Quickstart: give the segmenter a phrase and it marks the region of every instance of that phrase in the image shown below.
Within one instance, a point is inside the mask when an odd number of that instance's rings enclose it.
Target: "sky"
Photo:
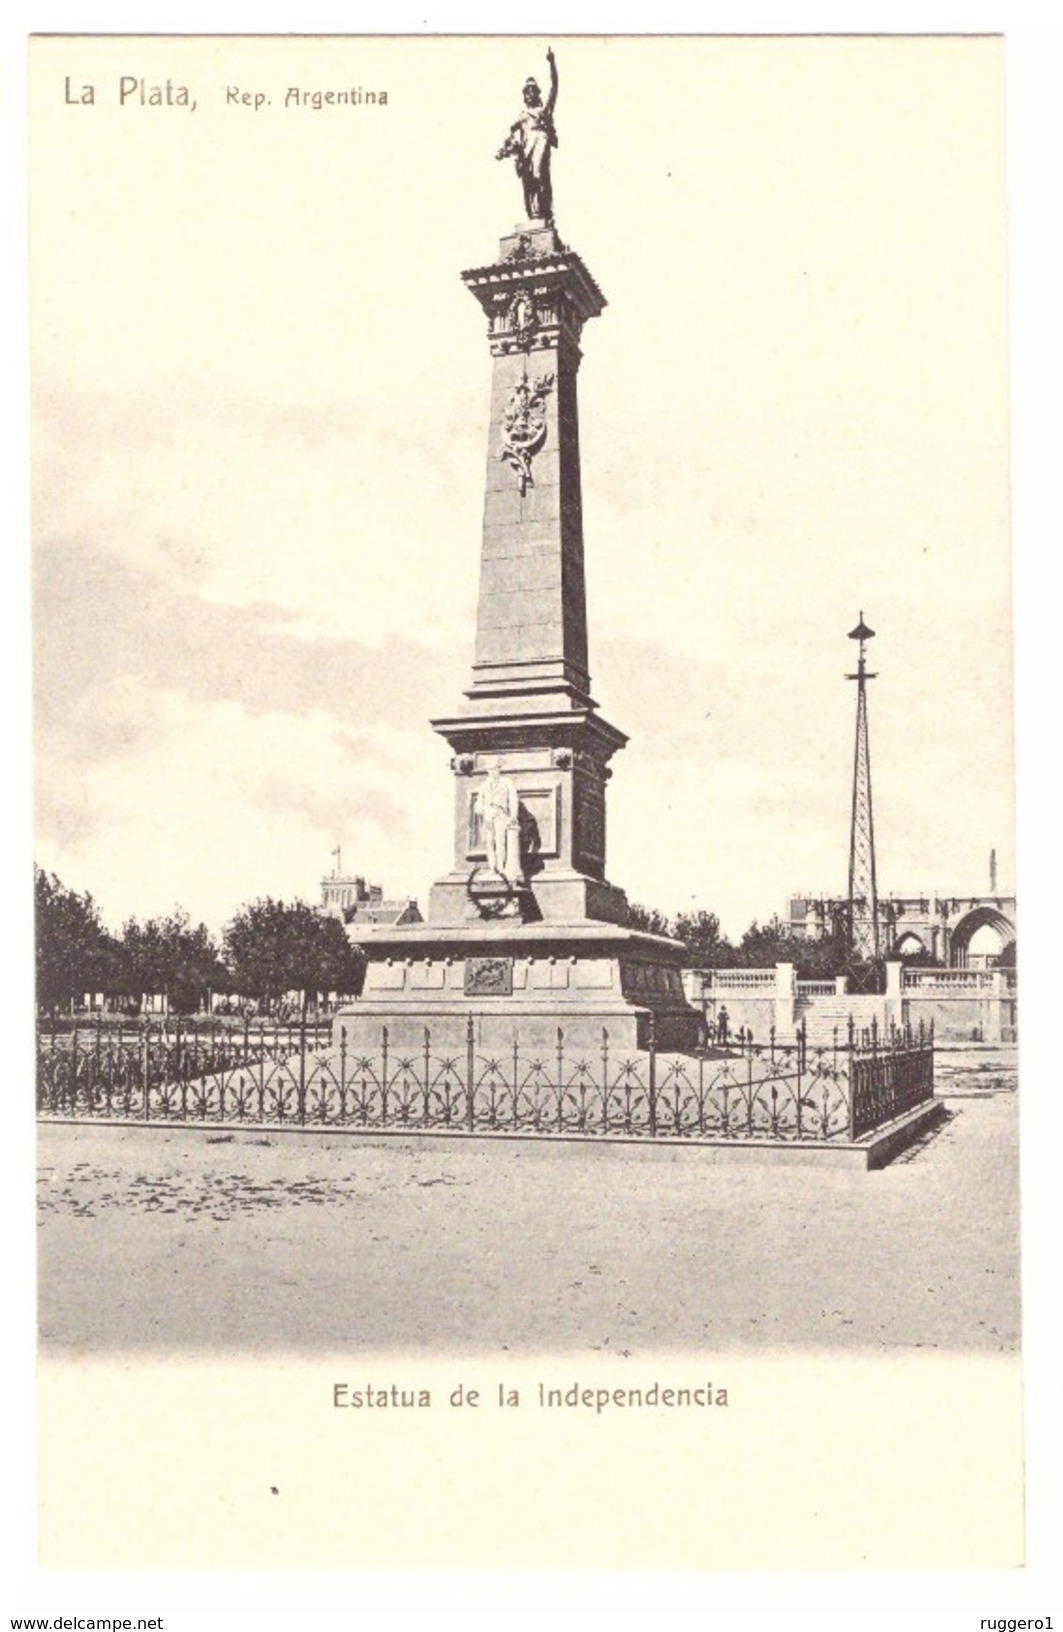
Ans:
[[[427,724],[462,701],[473,650],[490,365],[481,315],[458,274],[491,259],[521,213],[512,167],[493,162],[528,73],[545,74],[545,40],[37,40],[30,55],[30,187],[35,625],[36,859],[74,888],[91,890],[109,924],[182,906],[215,929],[256,895],[314,898],[338,843],[345,868],[421,902],[452,860],[450,751]],[[581,445],[593,692],[605,717],[630,735],[609,787],[608,876],[634,899],[668,913],[706,906],[734,936],[799,893],[845,890],[852,763],[854,626],[861,611],[872,628],[871,742],[880,889],[983,891],[993,847],[1002,889],[1013,881],[1003,54],[998,40],[561,40],[554,184],[559,229],[601,284],[609,306],[583,333]],[[120,75],[188,85],[196,110],[118,105]],[[287,90],[387,89],[387,106],[284,107]],[[269,96],[259,111],[225,100],[228,85]],[[92,106],[67,102],[66,80],[96,88]]]

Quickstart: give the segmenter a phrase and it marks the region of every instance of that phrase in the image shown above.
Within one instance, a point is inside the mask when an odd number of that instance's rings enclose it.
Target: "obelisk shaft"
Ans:
[[[603,296],[578,256],[562,246],[552,228],[530,229],[502,241],[498,262],[463,275],[487,315],[492,364],[479,603],[471,698],[538,697],[550,709],[584,707],[590,703],[577,387],[582,325],[604,308]]]
[[[489,424],[478,616],[471,694],[522,696],[531,692],[588,697],[589,685],[580,477],[577,387],[578,350],[570,340],[560,339],[554,347],[500,354],[494,358]],[[530,419],[530,429],[520,433],[520,418]],[[531,453],[520,446],[521,440],[535,448]]]

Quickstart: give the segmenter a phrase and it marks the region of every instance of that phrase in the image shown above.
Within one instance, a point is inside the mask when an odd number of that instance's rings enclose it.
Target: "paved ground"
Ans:
[[[817,1167],[707,1165],[694,1151],[625,1155],[623,1148],[522,1146],[451,1141],[424,1146],[333,1136],[45,1125],[40,1130],[40,1321],[43,1347],[58,1354],[161,1349],[343,1351],[623,1353],[638,1356],[694,1348],[749,1350],[781,1345],[1013,1350],[1019,1333],[1017,1095],[984,1091],[948,1101],[948,1118],[926,1141],[880,1173],[833,1172]]]
[[[942,1097],[966,1096],[1004,1090],[1013,1091],[1017,1088],[1017,1049],[1006,1046],[935,1047],[935,1091]]]

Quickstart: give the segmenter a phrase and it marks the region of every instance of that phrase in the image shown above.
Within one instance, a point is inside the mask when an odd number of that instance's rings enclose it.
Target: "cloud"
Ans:
[[[323,708],[300,714],[250,713],[238,702],[209,703],[177,692],[125,681],[127,702],[150,727],[131,753],[85,764],[74,779],[66,763],[46,746],[38,754],[38,861],[74,887],[91,889],[109,921],[168,910],[176,901],[216,929],[244,900],[265,894],[313,899],[333,845],[343,843],[347,864],[392,890],[408,892],[414,855],[441,874],[450,860],[445,847],[449,775],[442,747],[384,724],[355,733]]]
[[[133,752],[152,728],[141,699],[143,689],[163,688],[202,702],[236,701],[251,715],[269,712],[298,715],[327,705],[352,730],[371,728],[383,721],[402,732],[446,704],[463,669],[461,652],[396,635],[385,649],[351,636],[308,640],[287,630],[283,613],[270,605],[223,608],[176,579],[167,585],[149,567],[126,564],[88,539],[42,539],[35,554],[35,682],[38,738],[42,747],[63,752],[73,767]]]
[[[261,605],[227,608],[201,598],[193,578],[162,580],[153,565],[132,566],[90,539],[41,539],[35,560],[35,640],[37,858],[75,887],[91,889],[110,920],[168,909],[178,901],[216,927],[244,898],[265,893],[315,897],[328,854],[339,841],[349,864],[389,889],[420,894],[448,866],[449,784],[445,748],[426,725],[429,716],[447,709],[464,673],[468,654],[396,636],[383,648],[351,638],[305,637],[291,631],[282,609]]]
[[[374,647],[413,637],[433,645],[446,627],[468,627],[472,622],[480,507],[473,459],[465,487],[456,491],[446,421],[431,427],[417,413],[392,420],[380,403],[361,397],[306,403],[281,397],[255,398],[231,386],[220,391],[205,379],[173,378],[140,388],[79,390],[42,372],[34,396],[34,525],[36,538],[75,543],[101,565],[106,557],[156,581],[156,594],[194,588],[201,600],[225,607],[274,607],[278,618],[309,638],[356,639]],[[426,541],[438,561],[461,560],[465,569],[426,580],[423,569]]]
[[[86,544],[45,539],[37,556],[38,825],[42,858],[65,878],[130,912],[167,909],[176,898],[215,921],[247,893],[315,893],[317,869],[338,841],[352,865],[395,891],[420,895],[449,865],[450,783],[444,750],[427,721],[455,704],[468,654],[395,637],[383,647],[292,632],[280,608],[256,605],[228,609]],[[603,714],[632,736],[610,786],[610,877],[631,894],[669,911],[697,903],[719,912],[732,932],[783,907],[790,890],[845,888],[854,689],[842,679],[853,658],[844,634],[856,610],[839,606],[827,639],[777,612],[759,611],[756,641],[717,641],[717,618],[703,609],[701,652],[611,633],[591,651]],[[881,677],[870,690],[880,875],[886,888],[977,885],[991,844],[1008,872],[1011,850],[1009,667],[1005,606],[993,618],[953,612],[931,641],[919,612],[897,597],[875,617]]]
[[[847,877],[855,690],[845,679],[854,655],[839,616],[830,637],[810,646],[804,629],[777,629],[766,643],[716,652],[713,619],[705,618],[705,649],[699,657],[634,639],[599,643],[595,689],[606,717],[631,735],[631,742],[615,760],[610,792],[609,875],[636,897],[669,913],[693,904],[710,906],[736,934],[753,918],[781,911],[793,890],[844,891]],[[929,640],[920,611],[895,595],[881,617],[870,654],[880,677],[868,687],[879,881],[883,889],[939,888],[960,891],[985,886],[989,848],[998,850],[1001,877],[1013,876],[1013,803],[1010,752],[1010,660],[1006,605],[980,613],[955,612]]]

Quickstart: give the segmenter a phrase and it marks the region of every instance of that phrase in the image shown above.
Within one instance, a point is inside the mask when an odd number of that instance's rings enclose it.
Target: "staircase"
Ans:
[[[808,1045],[816,1047],[830,1046],[834,1041],[836,1031],[838,1045],[847,1044],[849,1020],[851,1016],[859,1042],[861,1032],[876,1022],[880,1036],[886,1031],[886,1004],[884,996],[872,994],[815,997],[799,996],[796,1004],[795,1021],[797,1027],[806,1026]]]

